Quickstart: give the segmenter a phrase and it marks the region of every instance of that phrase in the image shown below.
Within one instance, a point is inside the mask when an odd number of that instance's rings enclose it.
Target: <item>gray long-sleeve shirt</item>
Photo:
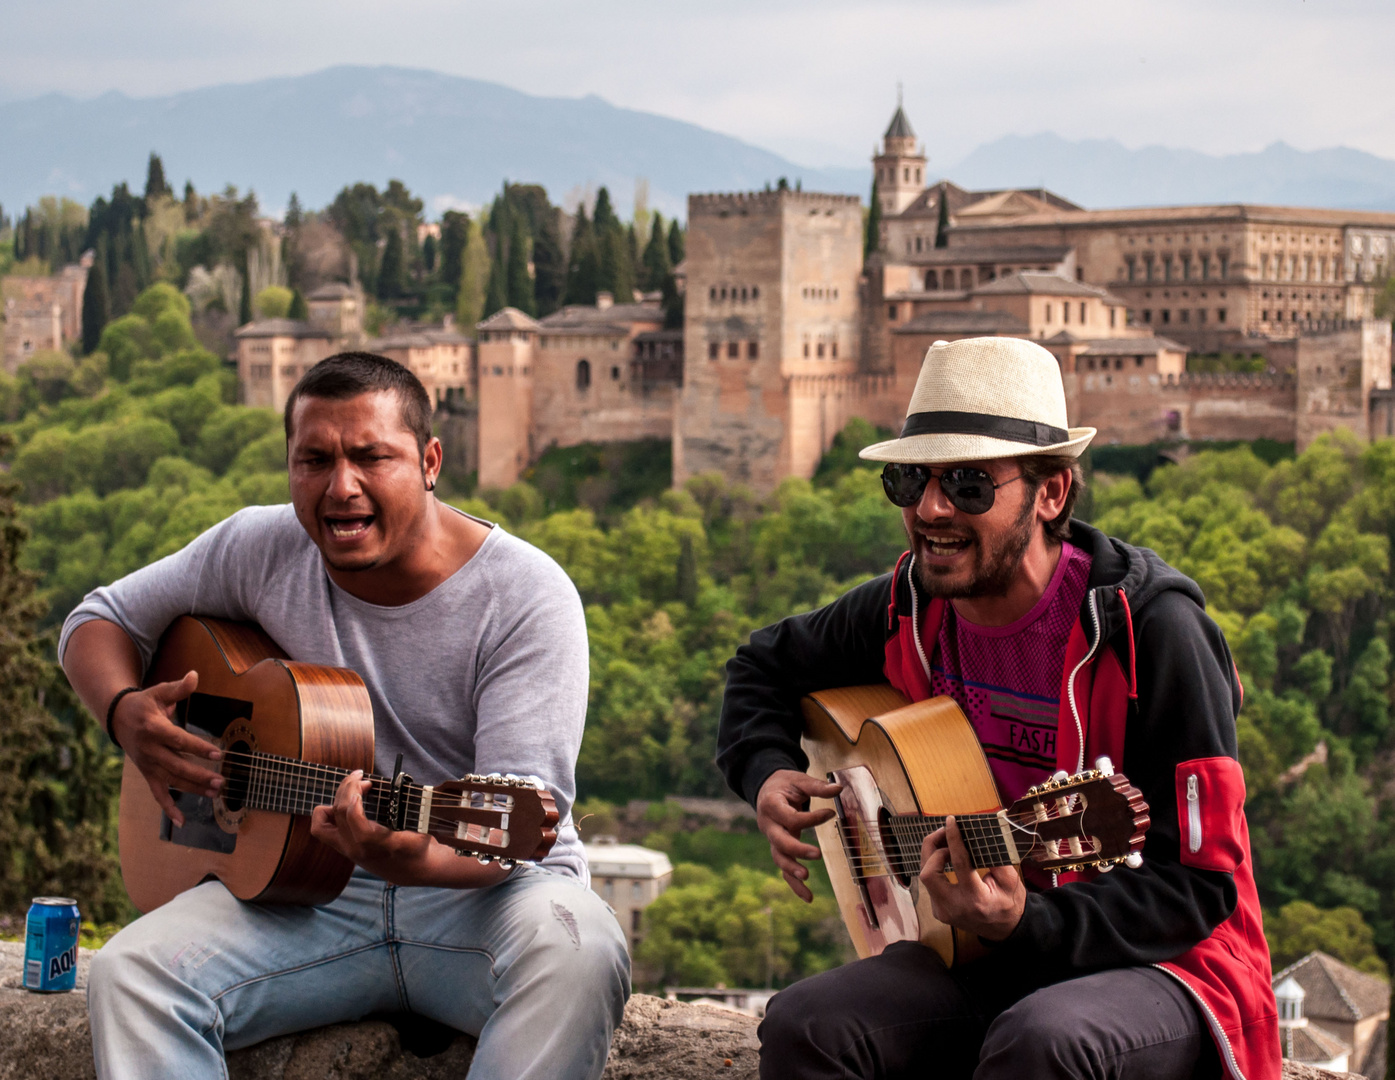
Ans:
[[[353,669],[364,679],[373,703],[376,772],[389,773],[400,751],[404,769],[419,783],[434,784],[472,772],[538,775],[554,795],[563,826],[544,866],[588,881],[585,856],[570,814],[575,795],[575,770],[587,705],[589,662],[583,609],[574,585],[551,557],[495,525],[476,554],[452,576],[412,604],[384,607],[359,600],[331,582],[317,550],[288,505],[246,508],[201,535],[182,550],[88,594],[65,621],[58,649],[61,661],[74,628],[94,618],[114,622],[134,640],[147,667],[163,631],[179,614],[196,614],[258,623],[294,660]]]

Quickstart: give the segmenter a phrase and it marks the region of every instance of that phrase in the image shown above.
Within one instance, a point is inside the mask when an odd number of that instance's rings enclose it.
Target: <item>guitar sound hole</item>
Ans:
[[[228,747],[222,771],[226,783],[222,792],[222,800],[227,811],[233,815],[241,811],[246,800],[250,782],[250,764],[252,748],[247,742],[239,740]]]
[[[883,806],[878,810],[878,825],[883,848],[893,877],[903,886],[909,887],[912,877],[918,873],[918,860],[908,864],[903,857],[902,848],[891,826],[891,815],[887,807]]]

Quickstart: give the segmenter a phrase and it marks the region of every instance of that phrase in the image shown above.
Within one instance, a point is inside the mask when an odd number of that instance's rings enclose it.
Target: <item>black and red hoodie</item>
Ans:
[[[1205,1017],[1227,1070],[1237,1080],[1278,1080],[1281,1062],[1270,962],[1253,875],[1235,723],[1243,692],[1223,634],[1205,612],[1200,588],[1149,550],[1133,547],[1074,521],[1070,541],[1093,556],[1089,582],[1061,674],[1056,764],[1072,774],[1106,754],[1146,796],[1152,820],[1139,869],[1119,868],[1108,874],[1062,875],[1059,887],[1030,891],[1020,926],[999,948],[1060,980],[1112,968],[1155,964],[1186,985]],[[827,607],[758,630],[729,663],[716,760],[732,789],[751,803],[772,771],[808,767],[800,745],[800,697],[815,690],[888,681],[913,701],[931,696],[925,651],[936,642],[944,601],[928,601],[915,585],[905,556],[894,572],[860,585]]]

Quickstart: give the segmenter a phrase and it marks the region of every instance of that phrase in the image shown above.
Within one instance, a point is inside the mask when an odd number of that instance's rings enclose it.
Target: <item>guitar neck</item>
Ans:
[[[333,804],[338,787],[349,774],[348,770],[257,752],[246,765],[233,770],[228,795],[237,798],[250,809],[308,816],[316,806]],[[371,821],[394,830],[418,830],[424,789],[421,785],[404,782],[395,794],[392,779],[375,774],[367,774],[363,777],[373,785],[362,797],[363,813]]]
[[[1020,860],[1016,846],[1005,831],[1005,817],[998,813],[953,814],[975,868],[987,868],[1017,864]],[[921,846],[926,836],[946,825],[946,815],[894,814],[889,818],[889,828],[899,847],[903,861],[914,860],[918,866]]]

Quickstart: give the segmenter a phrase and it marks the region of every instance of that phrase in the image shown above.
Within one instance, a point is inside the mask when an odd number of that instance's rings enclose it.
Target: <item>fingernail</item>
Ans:
[[[215,778],[210,781],[210,787],[215,791],[221,788],[225,784],[225,780],[222,778]]]
[[[223,756],[222,751],[217,749],[209,751],[208,757],[212,760],[220,760]]]

